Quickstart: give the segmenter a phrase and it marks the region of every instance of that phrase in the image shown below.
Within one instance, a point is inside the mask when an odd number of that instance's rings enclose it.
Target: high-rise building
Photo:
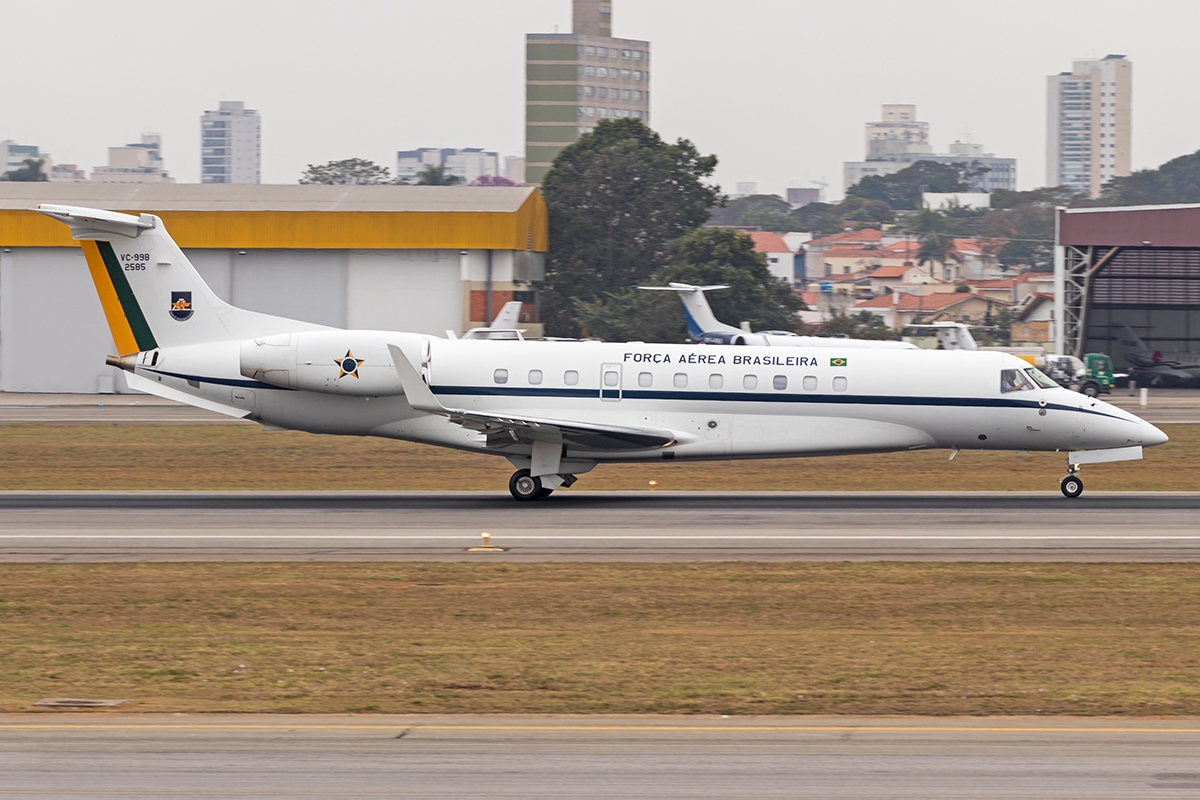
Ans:
[[[486,151],[481,148],[420,148],[415,150],[397,151],[395,178],[399,180],[415,183],[419,174],[431,165],[444,167],[444,174],[460,178],[462,183],[468,184],[484,175],[494,176],[499,174],[499,157],[496,151]]]
[[[52,167],[52,162],[49,155],[41,152],[37,145],[21,145],[12,140],[1,140],[0,145],[0,175],[7,172],[24,168],[28,159],[43,161],[41,171],[49,176]]]
[[[1072,71],[1048,77],[1047,145],[1047,185],[1066,186],[1094,197],[1098,196],[1104,183],[1114,178],[1129,175],[1131,170],[1132,64],[1124,55],[1109,55],[1099,60],[1079,60],[1074,62]]]
[[[882,106],[881,120],[866,123],[866,160],[861,162],[844,162],[844,184],[847,189],[869,176],[883,176],[893,174],[920,161],[968,166],[971,170],[967,178],[970,190],[976,192],[991,192],[998,189],[1013,190],[1017,189],[1016,160],[984,152],[983,144],[957,141],[951,144],[947,153],[935,153],[930,142],[930,129],[928,123],[917,120],[915,105],[894,104]]]
[[[242,184],[261,184],[261,119],[256,110],[247,109],[242,101],[221,101],[217,110],[205,111],[201,118],[201,183]]]
[[[650,45],[645,41],[612,37],[612,3],[604,0],[573,0],[573,33],[527,34],[527,73],[525,183],[539,186],[554,158],[563,148],[591,130],[600,119],[633,117],[649,123]]]
[[[162,147],[161,136],[156,133],[143,133],[140,142],[128,144],[124,146],[108,148],[108,165],[94,167],[91,177],[92,182],[109,183],[175,183],[174,179],[167,173],[162,155]]]

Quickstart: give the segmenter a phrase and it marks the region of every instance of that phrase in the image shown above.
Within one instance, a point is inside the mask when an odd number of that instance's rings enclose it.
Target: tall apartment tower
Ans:
[[[573,33],[527,34],[527,79],[525,184],[540,185],[554,158],[563,148],[591,130],[602,119],[633,117],[649,123],[650,45],[645,41],[612,37],[612,3],[607,0],[573,0]]]
[[[201,183],[244,184],[261,184],[261,119],[256,110],[246,109],[243,102],[231,101],[221,101],[217,110],[203,112],[201,119],[202,152],[201,165]]]
[[[1114,178],[1131,174],[1132,63],[1123,55],[1108,55],[1103,60],[1075,60],[1072,71],[1048,77],[1047,185],[1069,187],[1093,197],[1098,196],[1104,183]]]

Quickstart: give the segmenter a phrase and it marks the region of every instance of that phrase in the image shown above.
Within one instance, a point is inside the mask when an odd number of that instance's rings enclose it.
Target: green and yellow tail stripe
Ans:
[[[128,355],[157,348],[157,343],[154,337],[110,243],[102,241],[81,241],[81,245],[119,355]]]

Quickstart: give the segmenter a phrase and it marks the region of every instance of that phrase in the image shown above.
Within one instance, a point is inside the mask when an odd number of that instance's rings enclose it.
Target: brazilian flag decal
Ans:
[[[838,358],[830,358],[830,367],[847,367],[847,358],[843,357]]]

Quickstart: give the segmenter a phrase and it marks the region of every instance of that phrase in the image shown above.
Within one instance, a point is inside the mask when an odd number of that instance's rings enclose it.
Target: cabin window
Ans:
[[[747,390],[753,390],[757,388],[758,380],[756,375],[748,374],[743,377],[743,388]]]
[[[579,375],[577,371],[573,370],[569,370],[564,373],[564,384],[570,386],[577,385],[579,380]]]
[[[619,379],[619,374],[615,371],[605,371],[603,377],[603,385],[609,387],[614,387],[618,385]]]
[[[832,385],[834,391],[843,392],[847,390],[848,384],[847,378],[843,376],[835,376]]]
[[[784,375],[776,375],[773,379],[773,388],[779,391],[786,390],[788,385],[788,378]]]
[[[542,383],[543,379],[543,374],[541,370],[535,369],[529,371],[528,378],[530,385],[538,385]]]
[[[506,384],[508,381],[508,371],[502,368],[494,370],[494,382],[497,384]]]
[[[816,376],[810,376],[812,375],[803,377],[802,383],[804,391],[816,391],[818,387],[818,380]]]
[[[1031,380],[1023,374],[1021,370],[1017,369],[1007,369],[1001,371],[1001,379],[1000,384],[1002,393],[1030,390],[1035,388]]]
[[[676,373],[673,378],[673,384],[675,388],[683,389],[688,387],[688,376],[684,373]]]
[[[709,388],[714,389],[721,389],[723,386],[723,375],[715,373],[709,375]]]
[[[641,387],[651,387],[653,382],[653,377],[651,373],[647,372],[641,372],[638,376],[638,385]]]

